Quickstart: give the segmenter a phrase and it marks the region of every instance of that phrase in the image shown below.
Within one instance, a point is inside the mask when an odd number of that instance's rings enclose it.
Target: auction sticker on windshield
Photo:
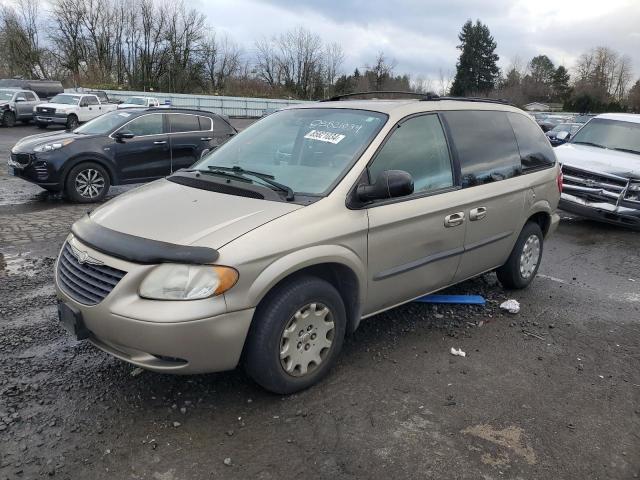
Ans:
[[[312,130],[303,137],[306,139],[315,140],[334,144],[338,144],[341,140],[345,138],[345,135],[329,132],[316,130]]]

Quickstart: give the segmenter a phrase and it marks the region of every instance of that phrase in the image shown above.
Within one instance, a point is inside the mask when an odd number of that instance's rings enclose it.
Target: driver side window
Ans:
[[[450,155],[445,136],[438,116],[434,114],[416,116],[400,124],[395,130],[378,153],[369,169],[370,181],[374,183],[380,173],[387,170],[402,170],[407,172],[412,176],[414,183],[414,192],[418,193],[433,191],[453,186],[453,176]]]
[[[136,136],[156,135],[164,133],[162,114],[152,114],[150,115],[143,115],[133,120],[122,128],[123,131],[128,131],[132,133]]]

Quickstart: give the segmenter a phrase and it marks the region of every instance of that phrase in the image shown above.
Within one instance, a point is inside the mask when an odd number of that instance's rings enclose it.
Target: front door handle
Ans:
[[[471,210],[470,209],[470,213],[469,217],[471,221],[475,221],[483,219],[486,215],[487,211],[487,207],[478,207]]]
[[[153,141],[154,145],[163,145],[167,143],[166,141]]]
[[[209,141],[213,139],[213,137],[203,137],[199,139],[202,141]]]
[[[444,220],[444,226],[447,227],[453,227],[461,225],[464,221],[465,216],[464,212],[458,212],[446,216]]]

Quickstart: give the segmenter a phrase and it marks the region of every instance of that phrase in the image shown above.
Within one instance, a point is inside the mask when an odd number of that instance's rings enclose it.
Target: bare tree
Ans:
[[[334,85],[337,78],[340,74],[340,71],[345,58],[343,50],[339,44],[334,42],[325,46],[324,57],[325,78],[327,83],[332,86]]]
[[[395,60],[388,61],[381,50],[376,58],[375,64],[371,66],[367,65],[367,70],[371,76],[369,87],[374,91],[384,90],[385,82],[393,76],[393,72],[397,63]]]

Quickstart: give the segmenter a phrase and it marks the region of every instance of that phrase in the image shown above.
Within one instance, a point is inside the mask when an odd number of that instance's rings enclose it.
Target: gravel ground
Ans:
[[[151,479],[155,480],[332,478],[575,479],[628,479],[640,476],[640,277],[639,234],[565,216],[557,234],[548,240],[540,275],[527,291],[505,293],[492,273],[449,289],[449,293],[479,293],[488,299],[486,307],[409,304],[368,320],[347,340],[338,365],[322,384],[299,394],[281,397],[265,393],[239,371],[183,377],[142,372],[68,336],[57,324],[53,285],[53,260],[72,222],[87,210],[39,192],[37,188],[8,177],[0,165],[0,479]],[[0,154],[5,155],[18,137],[36,132],[33,126],[0,130]],[[500,312],[498,305],[506,298],[518,298],[523,308],[517,315]],[[465,359],[448,354],[452,346],[467,352]]]

